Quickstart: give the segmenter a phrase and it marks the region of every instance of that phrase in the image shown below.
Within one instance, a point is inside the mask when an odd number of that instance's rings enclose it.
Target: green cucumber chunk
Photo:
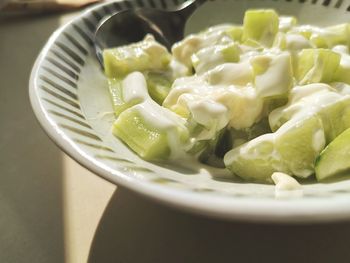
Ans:
[[[147,84],[145,78],[143,74],[139,72],[134,72],[129,74],[122,80],[118,79],[109,79],[108,82],[109,89],[112,100],[112,102],[116,116],[120,115],[123,111],[150,98],[147,88]]]
[[[317,159],[315,167],[316,177],[319,181],[331,178],[341,174],[348,171],[350,176],[350,129],[347,129],[332,141],[321,153],[318,159]]]
[[[236,41],[241,42],[243,33],[243,27],[241,26],[234,26],[230,27],[230,28],[226,30],[227,35],[233,40]]]
[[[147,123],[140,112],[131,108],[122,113],[115,122],[113,126],[113,134],[118,137],[143,159],[152,161],[163,160],[167,159],[170,154],[170,149],[166,132],[160,130]]]
[[[262,182],[270,182],[271,175],[275,172],[282,172],[300,177],[308,177],[313,173],[314,167],[314,163],[318,155],[323,148],[322,143],[315,145],[314,140],[324,141],[324,136],[322,123],[317,116],[312,116],[300,120],[287,123],[276,132],[262,135],[244,144],[229,151],[224,157],[224,163],[228,169],[238,176],[246,180],[250,180]]]
[[[153,100],[157,102],[161,106],[164,100],[167,96],[171,88],[172,83],[168,77],[161,73],[153,72],[147,72],[146,77],[148,89],[149,94]]]
[[[330,50],[324,49],[304,49],[299,53],[298,58],[296,74],[299,82],[301,84],[319,83],[320,82],[324,83],[328,83],[334,80],[335,73],[339,67],[341,56],[337,53]]]
[[[103,52],[103,57],[105,72],[106,76],[110,78],[121,78],[130,73],[134,71],[159,70],[165,70],[168,66],[171,60],[171,56],[165,47],[160,44],[156,42],[153,36],[147,35],[144,40],[133,44],[109,49],[105,49]]]
[[[117,116],[118,116],[125,110],[141,102],[140,100],[134,100],[130,102],[125,102],[123,99],[123,92],[122,81],[118,79],[109,79],[108,82],[109,90],[112,100],[113,108],[116,115]]]
[[[337,136],[350,127],[350,97],[346,96],[335,103],[324,108],[318,113],[321,118],[324,126],[326,137],[326,142],[329,143],[334,140]]]
[[[261,43],[267,46],[271,46],[277,33],[279,29],[279,19],[278,15],[274,10],[270,9],[261,9],[259,10],[249,10],[245,12],[243,24],[243,40],[252,39]]]
[[[341,24],[324,28],[321,32],[313,32],[310,38],[311,43],[316,47],[321,48],[331,48],[337,45],[345,45],[349,46],[350,42],[350,24]]]

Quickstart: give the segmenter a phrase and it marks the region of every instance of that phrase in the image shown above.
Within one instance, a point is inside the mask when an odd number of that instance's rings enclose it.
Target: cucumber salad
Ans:
[[[149,161],[163,162],[195,160],[208,165],[228,169],[232,174],[249,181],[267,183],[285,181],[296,183],[294,179],[316,176],[317,180],[323,180],[345,172],[350,169],[350,95],[350,24],[341,24],[322,28],[309,25],[299,25],[295,17],[278,15],[273,9],[246,10],[243,25],[223,24],[214,26],[196,34],[191,34],[173,45],[170,52],[151,35],[147,35],[142,41],[128,45],[104,50],[104,65],[116,118],[112,128],[112,133],[142,158]]]

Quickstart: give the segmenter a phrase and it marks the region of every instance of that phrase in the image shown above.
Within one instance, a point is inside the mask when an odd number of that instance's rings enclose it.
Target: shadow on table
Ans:
[[[111,199],[97,229],[90,251],[89,262],[146,263],[157,263],[199,262],[203,263],[216,262],[281,262],[285,263],[322,262],[350,262],[350,223],[307,225],[275,225],[253,224],[238,222],[226,222],[180,212],[164,206],[122,188],[119,188]]]
[[[30,72],[35,59],[43,45],[54,30],[59,26],[58,15],[15,16],[0,14],[0,262],[33,262],[37,263],[46,262],[64,262],[62,194],[62,153],[49,139],[40,127],[31,109],[28,94],[28,84]]]

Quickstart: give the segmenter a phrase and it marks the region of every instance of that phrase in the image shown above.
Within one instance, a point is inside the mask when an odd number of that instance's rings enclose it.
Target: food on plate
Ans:
[[[331,178],[337,175],[340,175],[345,172],[350,171],[350,142],[349,144],[350,138],[350,128],[349,128],[332,141],[321,153],[319,157],[316,162],[315,170],[317,179],[320,180]]]
[[[293,178],[306,178],[315,175],[319,181],[349,170],[350,129],[350,24],[342,24],[323,28],[309,25],[299,25],[295,17],[278,15],[276,11],[271,9],[247,10],[242,25],[225,24],[214,26],[196,34],[191,34],[173,45],[170,52],[151,35],[147,35],[142,41],[129,45],[103,50],[104,65],[116,118],[112,132],[142,158],[149,161],[196,160],[209,165],[226,168],[233,174],[250,181],[281,184],[287,182],[281,189],[288,189],[299,186]]]

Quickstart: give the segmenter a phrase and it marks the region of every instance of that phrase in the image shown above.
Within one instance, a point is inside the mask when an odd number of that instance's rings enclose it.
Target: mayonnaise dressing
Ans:
[[[293,118],[302,118],[309,115],[314,115],[320,112],[324,108],[337,102],[345,98],[329,85],[320,83],[316,83],[303,86],[297,86],[292,89],[290,94],[289,101],[285,106],[276,109],[270,113],[269,118],[269,122],[272,127],[279,126],[285,122]]]
[[[276,186],[276,190],[282,190],[286,191],[297,190],[301,189],[301,186],[296,179],[287,174],[279,172],[276,172],[272,174],[271,178],[275,184]]]
[[[146,80],[143,74],[139,72],[134,72],[130,74],[123,80],[122,84],[123,94],[123,98],[125,102],[130,102],[135,100],[142,101],[149,100],[150,98],[148,92]]]
[[[245,86],[253,81],[253,71],[251,65],[249,61],[245,61],[238,63],[225,63],[216,67],[205,74],[204,78],[212,85],[223,85],[227,86],[232,85],[241,86]]]
[[[166,132],[168,140],[168,144],[171,150],[171,154],[170,159],[174,159],[178,158],[185,153],[185,151],[188,147],[188,142],[181,142],[181,133],[186,133],[185,120],[171,111],[167,109],[162,107],[156,103],[152,100],[146,100],[146,101],[133,107],[133,110],[137,110],[141,115],[146,123],[151,126],[154,127],[162,132]]]
[[[193,34],[188,36],[183,40],[174,44],[172,48],[172,53],[175,58],[180,62],[187,66],[191,67],[191,56],[198,51],[203,48],[215,45],[222,44],[226,44],[233,43],[233,40],[228,36],[226,32],[230,27],[230,25],[220,25],[218,26],[209,28],[209,29],[202,33],[198,34]]]
[[[285,32],[290,30],[294,26],[295,26],[297,22],[295,17],[291,16],[280,16],[279,19],[279,31]]]
[[[225,63],[225,58],[222,52],[223,49],[228,47],[228,45],[213,45],[215,46],[211,46],[203,48],[198,52],[192,55],[191,59],[194,67],[198,75],[205,73],[209,70],[213,68],[218,65]]]
[[[253,59],[256,63],[259,63],[259,60],[265,60],[261,63],[266,65],[266,70],[263,74],[258,74],[255,78],[255,87],[257,91],[258,96],[262,97],[266,97],[282,95],[287,94],[293,83],[292,72],[291,56],[288,52],[284,52],[278,55],[262,55],[257,57]]]
[[[286,39],[286,48],[291,51],[300,50],[308,48],[311,48],[312,46],[307,38],[300,34],[290,33],[288,33],[285,35]]]

